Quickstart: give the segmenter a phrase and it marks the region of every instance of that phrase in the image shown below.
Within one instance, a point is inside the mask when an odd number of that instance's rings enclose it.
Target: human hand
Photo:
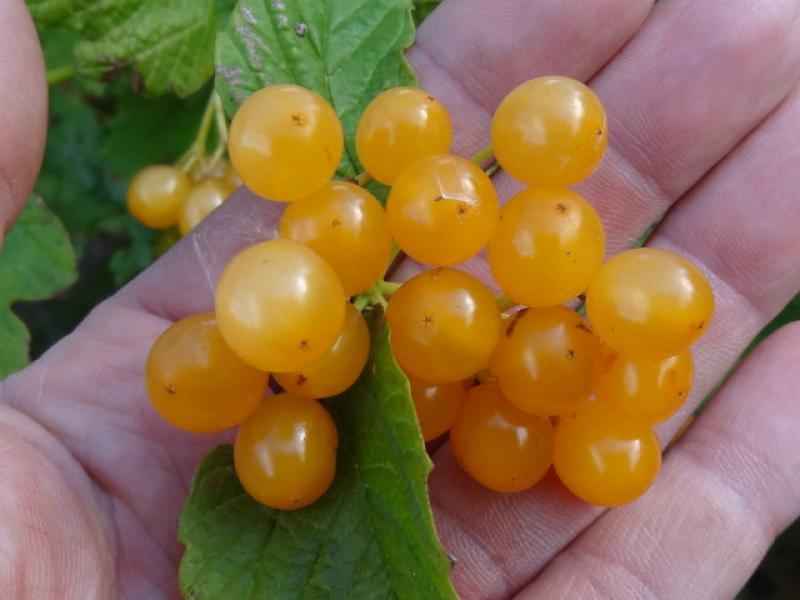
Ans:
[[[460,0],[448,0],[422,27],[410,55],[424,87],[441,99],[453,115],[457,152],[468,156],[487,143],[490,112],[508,91],[523,80],[542,74],[564,74],[589,81],[609,112],[610,147],[601,169],[580,189],[598,209],[606,225],[610,253],[625,249],[669,209],[650,243],[688,256],[705,270],[716,292],[717,314],[695,351],[696,384],[683,412],[658,429],[665,443],[731,366],[755,334],[800,289],[800,215],[795,198],[800,185],[800,2],[796,0],[663,0],[654,7],[646,0]],[[0,584],[12,598],[176,597],[176,567],[182,551],[175,539],[177,518],[195,468],[204,453],[230,435],[202,436],[180,432],[160,421],[147,402],[142,377],[146,354],[155,337],[175,319],[212,309],[214,284],[224,265],[240,248],[273,235],[281,207],[240,191],[148,271],[94,311],[78,330],[0,388],[0,537],[5,558],[0,563]],[[786,327],[751,355],[666,458],[659,478],[648,493],[630,506],[606,511],[573,499],[552,476],[529,492],[505,496],[483,490],[457,469],[447,445],[435,452],[430,488],[437,526],[447,550],[458,560],[452,575],[462,598],[731,597],[745,581],[777,533],[800,514],[800,407],[800,326]],[[504,199],[518,187],[502,173],[494,178]],[[487,279],[486,263],[477,259],[464,268]],[[419,267],[406,261],[396,275],[408,277]]]

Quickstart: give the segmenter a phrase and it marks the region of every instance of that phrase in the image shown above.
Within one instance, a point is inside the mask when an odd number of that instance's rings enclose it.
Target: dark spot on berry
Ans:
[[[682,390],[678,392],[678,396],[681,397],[685,394],[685,391]]]
[[[574,326],[578,329],[590,334],[592,333],[592,332],[591,328],[582,321],[578,323]]]
[[[177,390],[174,384],[171,383],[164,386],[164,388],[165,392],[170,395],[176,395],[177,391]]]
[[[595,133],[595,135],[599,138],[603,136],[603,130],[602,128],[598,128]]]
[[[505,337],[510,338],[512,336],[519,320],[524,316],[528,309],[526,308],[520,310],[515,313],[505,332]]]
[[[429,315],[424,315],[422,321],[422,323],[426,326],[430,326],[433,322],[433,317]]]
[[[574,350],[570,349],[566,352],[566,358],[570,360],[571,360],[575,357],[575,353]]]
[[[299,348],[303,351],[308,351],[310,348],[310,341],[307,339],[302,339],[299,344]]]
[[[304,374],[300,373],[297,377],[296,381],[296,385],[301,386],[305,384],[308,380],[308,379]]]
[[[462,202],[458,204],[457,209],[457,213],[459,216],[463,216],[467,214],[469,210],[469,208],[467,204]]]
[[[706,322],[705,321],[701,321],[697,326],[698,330],[701,330],[705,328],[706,324]]]
[[[295,32],[298,37],[305,37],[308,32],[308,25],[302,22],[297,22],[294,28]]]
[[[300,113],[294,113],[291,115],[291,119],[294,124],[298,126],[305,126],[308,121],[307,116]]]
[[[341,225],[341,221],[338,217],[334,217],[332,221],[331,222],[331,226],[334,228],[336,228],[340,226]]]
[[[558,203],[556,206],[556,210],[559,214],[563,214],[567,212],[567,206],[562,203]]]
[[[571,251],[567,251],[566,250],[565,255],[569,257],[572,254]]]
[[[435,102],[435,98],[431,95],[427,95],[427,97],[428,101],[433,102]]]

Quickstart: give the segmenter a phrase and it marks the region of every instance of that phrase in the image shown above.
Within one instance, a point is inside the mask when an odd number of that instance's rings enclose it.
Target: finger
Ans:
[[[676,215],[694,205],[716,203],[726,216],[692,213],[683,224],[673,229],[689,228],[696,239],[739,241],[741,249],[727,249],[719,245],[709,250],[715,256],[728,256],[732,274],[746,254],[760,257],[746,272],[768,274],[771,289],[764,290],[770,304],[759,314],[734,308],[732,304],[740,303],[719,278],[710,273],[718,298],[717,313],[707,334],[697,348],[697,382],[684,411],[693,410],[770,316],[800,287],[788,263],[799,265],[798,246],[792,236],[798,224],[793,204],[800,186],[796,140],[799,134],[793,100],[777,112],[686,199],[686,208],[676,209]],[[432,476],[431,493],[437,506],[445,506],[443,536],[451,555],[465,557],[454,570],[454,577],[459,589],[476,597],[504,597],[530,578],[550,559],[554,550],[564,546],[576,532],[587,526],[601,512],[583,505],[575,509],[547,484],[528,493],[507,498],[486,493],[470,482],[454,468],[449,452],[435,457],[437,468]],[[680,424],[680,417],[661,430],[665,440]],[[526,528],[516,524],[537,522],[536,536],[529,536]],[[774,234],[764,231],[758,223],[769,223],[780,228]],[[709,235],[707,225],[719,218],[718,227]],[[496,587],[479,588],[478,576]],[[699,249],[688,253],[702,263]],[[496,560],[472,561],[477,554]],[[749,283],[752,288],[762,286],[754,277]],[[690,12],[695,4],[686,4],[684,13]],[[756,34],[741,39],[761,39]],[[772,160],[772,168],[764,168]]]
[[[667,456],[660,478],[640,502],[608,512],[550,564],[540,577],[521,594],[520,598],[593,598],[612,594],[615,598],[734,598],[778,534],[800,514],[800,405],[797,401],[800,382],[800,324],[792,324],[776,334],[756,350],[721,391],[679,444]]]
[[[652,8],[653,0],[572,0],[568,3],[561,0],[501,0],[449,0],[441,5],[422,25],[409,55],[423,88],[437,96],[449,108],[454,124],[455,140],[454,151],[469,156],[490,142],[489,125],[494,109],[509,91],[526,80],[541,75],[562,74],[585,80],[597,72],[635,32]]]
[[[20,0],[7,0],[0,3],[0,133],[0,228],[0,243],[4,232],[10,227],[31,191],[41,163],[44,148],[47,114],[47,88],[41,51],[36,33],[24,3]]]
[[[664,440],[670,438],[710,390],[717,384],[755,336],[800,289],[800,246],[797,242],[797,232],[800,227],[800,213],[797,209],[800,186],[800,148],[796,145],[800,131],[800,87],[761,127],[690,194],[681,201],[658,228],[651,240],[652,245],[668,249],[688,257],[701,266],[711,281],[715,292],[716,310],[709,329],[693,350],[696,368],[694,391],[678,415],[658,430]]]
[[[673,0],[659,2],[641,30],[604,70],[589,83],[604,103],[609,117],[609,148],[598,171],[577,188],[595,205],[606,227],[608,251],[612,254],[631,246],[672,204],[718,162],[791,92],[800,76],[800,10],[798,0],[778,0],[755,4],[750,0],[715,0],[711,1]],[[522,188],[502,172],[494,180],[503,199]],[[491,278],[483,255],[463,267],[487,282]],[[403,265],[397,275],[401,280],[419,271],[420,267],[410,262]]]

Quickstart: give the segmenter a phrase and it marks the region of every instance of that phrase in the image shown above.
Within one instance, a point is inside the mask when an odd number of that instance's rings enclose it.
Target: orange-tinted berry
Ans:
[[[199,314],[177,321],[160,335],[149,352],[145,370],[145,383],[151,403],[162,418],[178,428],[198,432],[210,432],[226,429],[242,422],[256,407],[263,396],[267,383],[267,374],[254,368],[243,361],[227,346],[220,333],[213,314]]]
[[[657,475],[661,462],[661,453],[657,438],[647,425],[639,424],[624,419],[597,402],[587,402],[575,410],[570,416],[561,420],[556,428],[553,461],[556,472],[567,488],[578,497],[591,504],[610,507],[617,506],[633,501],[647,490]]]
[[[379,281],[387,269],[391,254],[392,241],[385,213],[382,206],[367,190],[347,182],[335,181],[327,184],[310,197],[291,204],[285,210],[280,223],[281,236],[304,244],[316,252],[330,264],[337,273],[348,296],[364,291]]]
[[[450,269],[434,269],[420,274],[405,283],[390,299],[386,317],[391,327],[391,342],[395,357],[403,370],[411,376],[433,383],[449,383],[464,380],[486,365],[496,345],[501,329],[499,309],[491,292],[478,280],[462,272]]]
[[[642,356],[633,358],[621,355],[612,350],[606,348],[595,370],[592,388],[597,399],[619,414],[631,420],[648,424],[657,424],[672,416],[680,407],[687,398],[691,385],[693,374],[693,365],[690,352],[686,350],[675,356],[664,358],[653,358]]]
[[[281,201],[292,201],[309,196],[322,187],[335,173],[343,151],[343,132],[335,111],[325,99],[310,90],[292,84],[275,84],[266,87],[250,96],[239,108],[231,123],[228,148],[233,167],[248,188],[264,198]]]
[[[145,226],[156,229],[161,229],[173,226],[177,223],[181,207],[191,189],[192,185],[190,177],[175,167],[164,165],[154,165],[145,168],[136,174],[129,184],[127,191],[127,203],[128,209],[132,216]]]
[[[506,398],[520,409],[533,414],[548,415],[563,414],[588,397],[594,365],[600,355],[600,344],[576,313],[562,306],[519,311],[514,315],[506,327],[491,362],[492,369]]]
[[[336,426],[330,415],[317,401],[280,393],[263,401],[239,429],[234,443],[234,463],[236,472],[244,488],[251,497],[269,507],[282,510],[293,510],[309,505],[322,496],[330,487],[335,475],[338,438]]]
[[[195,185],[188,195],[181,208],[178,225],[181,234],[186,235],[214,210],[222,204],[233,191],[230,185],[223,180],[207,179]]]
[[[423,437],[426,442],[433,440],[449,431],[459,414],[466,397],[466,388],[463,382],[444,384],[431,384],[411,377],[409,378],[411,394]]]
[[[466,159],[452,155],[435,155],[418,160],[403,170],[392,187],[387,203],[387,214],[392,235],[401,249],[415,260],[429,265],[450,266],[471,258],[487,244],[496,226],[498,218],[498,199],[491,181],[481,169]]]
[[[335,396],[345,391],[355,383],[363,370],[369,354],[370,344],[370,336],[368,328],[361,313],[351,304],[347,304],[344,328],[330,351],[318,360],[300,371],[280,373],[274,375],[279,384],[292,395],[317,399]]]
[[[452,126],[446,109],[435,99],[423,90],[405,87],[399,87],[382,92],[364,110],[356,131],[356,149],[363,166],[372,177],[385,184],[392,184],[402,169],[418,159],[426,156],[448,152],[452,141]]]
[[[297,371],[306,368],[330,351],[343,329],[346,305],[344,291],[333,269],[313,251],[294,241],[279,239],[255,244],[236,255],[227,265],[218,283],[215,304],[217,318],[222,335],[234,351],[250,364],[269,372]]]
[[[553,448],[553,432],[549,418],[528,414],[516,408],[505,400],[496,385],[488,384],[475,387],[468,391],[466,402],[450,433],[451,446],[455,457],[462,469],[483,486],[498,492],[508,493],[526,490],[536,484],[546,473],[551,463]]]
[[[713,291],[707,279],[691,262],[673,253],[654,248],[639,248],[616,255],[602,267],[587,291],[587,315],[597,335],[610,347],[629,356],[648,355],[654,357],[673,356],[688,348],[708,327],[714,308]]]
[[[505,171],[528,185],[544,185],[567,186],[583,180],[593,172],[600,162],[607,146],[607,130],[605,110],[596,95],[585,85],[570,78],[549,76],[526,81],[507,95],[496,111],[492,121],[492,142],[496,158]]]
[[[565,188],[530,188],[515,195],[501,209],[499,222],[488,248],[489,265],[499,286],[516,302],[533,307],[554,306],[565,302],[584,292],[602,264],[605,248],[605,238],[602,224],[594,208],[579,195]]]

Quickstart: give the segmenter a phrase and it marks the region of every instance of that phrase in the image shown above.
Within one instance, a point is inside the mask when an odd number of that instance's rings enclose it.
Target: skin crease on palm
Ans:
[[[598,172],[578,188],[597,207],[606,226],[611,254],[629,246],[648,226],[666,214],[650,244],[677,251],[698,263],[714,285],[718,309],[708,332],[695,349],[697,380],[683,412],[658,428],[662,443],[668,440],[756,334],[800,288],[799,197],[800,184],[800,0],[590,0],[445,0],[420,30],[409,56],[426,88],[452,112],[457,152],[468,156],[487,143],[491,111],[508,91],[524,80],[544,74],[564,74],[589,82],[609,110],[610,151]],[[8,598],[177,598],[176,569],[182,550],[175,538],[177,519],[197,463],[210,448],[232,436],[184,434],[161,422],[146,400],[142,375],[148,347],[173,320],[212,309],[214,285],[225,263],[242,247],[272,236],[282,206],[265,203],[242,190],[145,273],[91,313],[82,325],[35,363],[0,386],[0,587]],[[774,335],[743,363],[680,442],[668,452],[654,488],[633,504],[606,512],[573,499],[551,476],[530,492],[504,496],[483,490],[459,471],[446,444],[435,452],[430,490],[438,530],[449,553],[457,559],[452,578],[462,598],[725,598],[735,595],[775,537],[800,511],[800,325],[789,325]],[[0,7],[0,217],[8,228],[30,188],[41,158],[46,96],[40,52],[21,0],[5,0]],[[520,188],[502,173],[495,178],[503,201]],[[486,279],[487,265],[480,257],[463,268]],[[394,276],[404,279],[420,268],[406,261]]]

